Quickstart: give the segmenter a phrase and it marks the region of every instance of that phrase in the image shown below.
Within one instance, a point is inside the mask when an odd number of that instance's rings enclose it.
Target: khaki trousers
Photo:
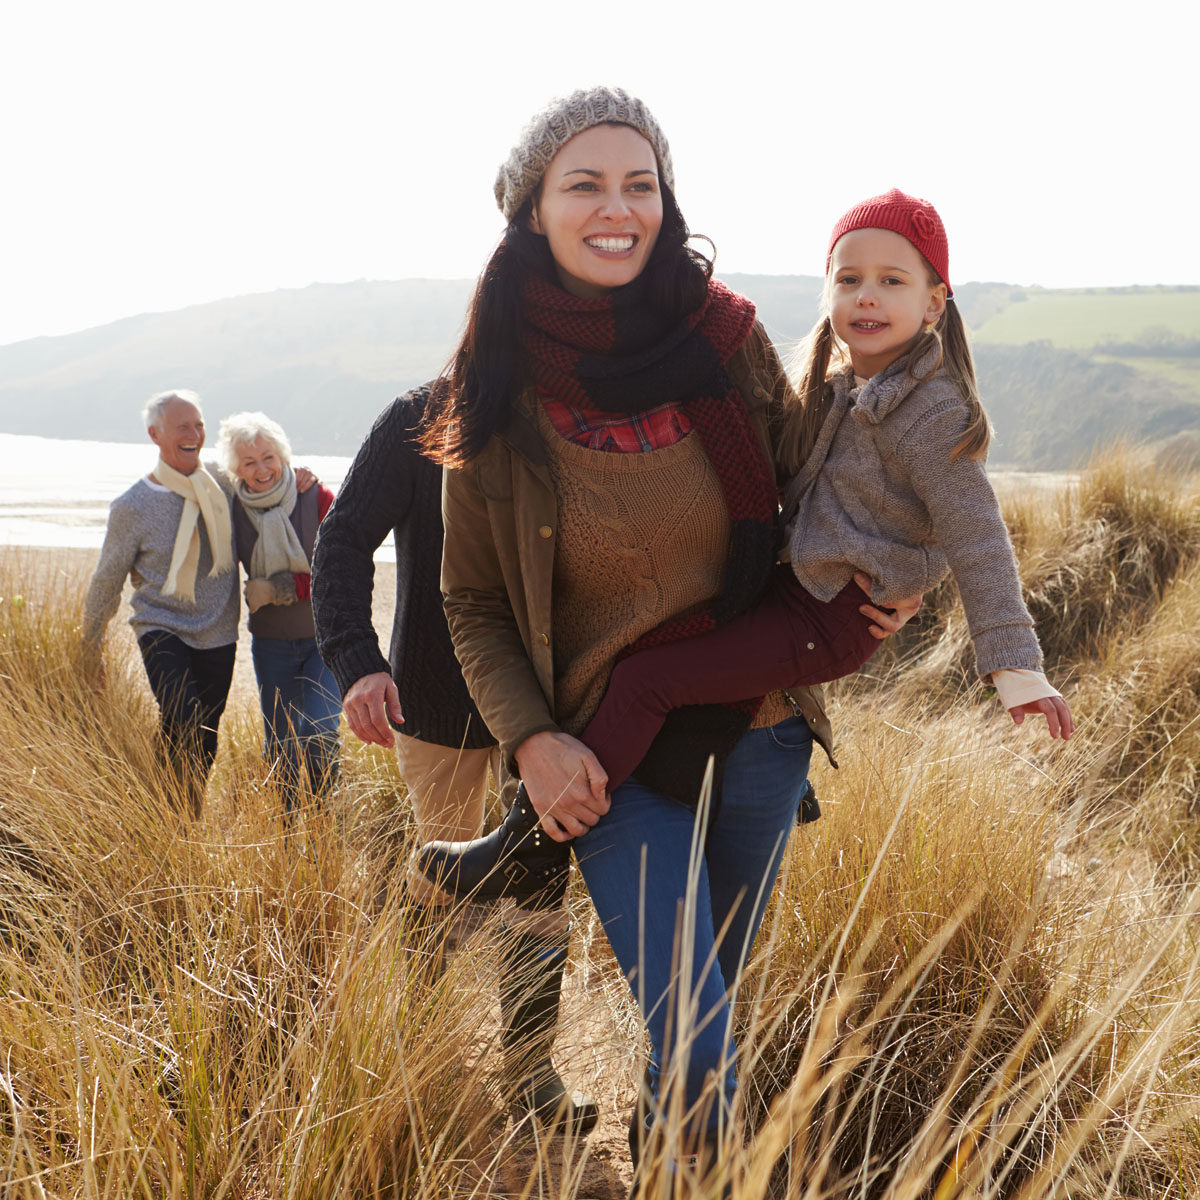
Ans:
[[[416,820],[417,832],[406,873],[407,888],[413,899],[425,903],[446,903],[453,899],[429,883],[414,865],[418,847],[432,840],[464,841],[482,835],[489,778],[498,792],[502,789],[500,748],[460,749],[432,744],[398,733],[396,737],[398,761]],[[571,926],[567,907],[548,912],[515,907],[511,900],[504,900],[504,923],[507,928],[546,937],[564,937]],[[511,804],[517,782],[508,776],[508,793],[501,798]]]
[[[411,896],[420,901],[443,899],[415,867],[415,852],[421,845],[434,840],[460,841],[474,839],[482,834],[489,779],[499,781],[500,748],[461,749],[429,743],[401,734],[396,734],[396,749],[400,772],[405,782],[417,826],[413,858],[408,862],[407,877]]]

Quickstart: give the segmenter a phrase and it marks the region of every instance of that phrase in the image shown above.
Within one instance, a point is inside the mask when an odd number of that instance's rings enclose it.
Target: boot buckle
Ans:
[[[530,872],[526,866],[514,858],[509,858],[502,869],[502,873],[509,882],[513,884],[521,883],[529,876]]]

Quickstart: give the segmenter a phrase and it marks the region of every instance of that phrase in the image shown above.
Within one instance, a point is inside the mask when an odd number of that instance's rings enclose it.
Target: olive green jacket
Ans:
[[[534,733],[559,730],[553,714],[554,672],[552,621],[552,585],[558,508],[544,444],[536,425],[534,392],[521,396],[506,427],[466,467],[445,471],[443,483],[444,544],[441,583],[452,641],[473,700],[498,741],[511,770],[516,749]],[[758,323],[726,367],[745,400],[766,454],[772,459],[773,434],[790,388],[777,354]],[[791,692],[815,737],[831,756],[832,733],[819,688],[800,688]]]

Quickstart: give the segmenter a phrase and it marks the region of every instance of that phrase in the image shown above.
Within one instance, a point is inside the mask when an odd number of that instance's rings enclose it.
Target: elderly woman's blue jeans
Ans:
[[[692,808],[660,795],[631,778],[613,793],[610,811],[574,845],[579,865],[611,945],[638,1002],[651,1039],[649,1078],[653,1095],[660,1098],[660,1080],[671,1071],[674,1054],[687,1053],[686,1070],[680,1069],[688,1110],[699,1101],[710,1073],[720,1080],[718,1098],[730,1103],[737,1084],[730,1016],[731,997],[759,927],[806,784],[813,737],[803,719],[793,717],[773,727],[747,732],[727,761],[721,804],[702,847],[689,897],[688,880],[695,814]],[[685,947],[691,963],[683,1002],[693,1005],[694,1019],[680,1017],[680,956]],[[722,1115],[716,1102],[698,1117],[703,1128],[714,1129]]]
[[[285,806],[290,812],[296,800],[301,762],[305,766],[313,792],[326,792],[337,779],[338,743],[341,701],[337,682],[321,658],[314,638],[284,639],[253,636],[252,653],[265,727],[265,752],[269,762],[279,763]]]

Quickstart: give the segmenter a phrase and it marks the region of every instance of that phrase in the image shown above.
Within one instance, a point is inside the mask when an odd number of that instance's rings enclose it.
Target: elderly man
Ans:
[[[206,431],[198,396],[189,390],[161,392],[149,400],[142,411],[149,435],[160,453],[156,466],[112,503],[99,564],[92,578],[85,603],[84,640],[85,662],[101,672],[104,631],[118,608],[125,579],[133,578],[132,624],[150,684],[160,710],[160,750],[179,781],[187,807],[194,817],[200,814],[206,781],[217,749],[217,731],[232,679],[238,632],[239,604],[229,501],[219,482],[200,464]]]

